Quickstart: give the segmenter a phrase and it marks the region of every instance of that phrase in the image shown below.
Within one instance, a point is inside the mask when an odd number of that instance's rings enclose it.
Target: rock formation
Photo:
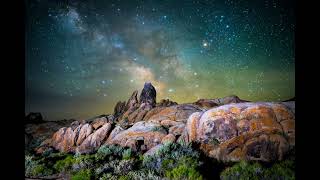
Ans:
[[[109,116],[99,116],[89,120],[76,122],[72,123],[70,127],[63,127],[54,133],[52,137],[43,142],[37,151],[41,153],[46,148],[53,148],[65,152],[69,152],[90,153],[95,151],[104,144],[116,144],[129,147],[136,151],[148,152],[149,155],[153,153],[165,143],[171,142],[184,143],[196,143],[200,145],[200,149],[208,155],[222,161],[256,160],[265,161],[281,160],[289,150],[295,146],[295,101],[279,102],[250,102],[243,100],[236,96],[231,96],[215,99],[201,99],[194,103],[178,104],[168,100],[162,100],[157,105],[156,100],[156,92],[151,83],[146,82],[138,100],[138,91],[134,91],[127,102],[118,102],[115,107],[113,115]]]
[[[225,105],[202,112],[193,113],[189,118],[182,136],[180,137],[180,141],[187,142],[197,142],[201,144],[201,148],[210,156],[223,161],[238,161],[242,159],[251,160],[271,161],[276,160],[281,160],[286,152],[295,145],[295,116],[288,106],[287,106],[282,103],[274,103],[261,102],[257,103],[242,103]]]

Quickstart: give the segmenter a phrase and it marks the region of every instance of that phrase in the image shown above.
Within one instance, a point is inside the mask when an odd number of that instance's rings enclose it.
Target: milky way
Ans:
[[[173,1],[169,0],[119,1],[93,1],[85,2],[71,1],[65,4],[58,1],[27,1],[26,8],[26,100],[25,106],[26,112],[34,111],[43,113],[46,118],[52,120],[67,118],[88,118],[96,115],[112,113],[114,106],[118,100],[126,101],[133,91],[142,89],[144,82],[149,81],[157,88],[157,100],[168,98],[179,103],[193,102],[200,98],[213,98],[231,95],[236,95],[243,99],[254,101],[276,101],[289,99],[295,96],[295,78],[294,39],[295,19],[293,9],[293,5],[288,2],[272,1],[211,1]]]

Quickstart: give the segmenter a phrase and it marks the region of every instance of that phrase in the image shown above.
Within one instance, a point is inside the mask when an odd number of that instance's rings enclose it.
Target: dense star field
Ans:
[[[142,0],[114,1],[71,1],[64,3],[57,1],[38,1],[34,0],[26,2],[26,61],[25,65],[26,101],[25,105],[26,113],[31,111],[41,112],[47,119],[54,120],[69,118],[87,118],[97,115],[111,113],[116,102],[120,100],[127,100],[133,90],[142,90],[144,82],[149,81],[157,88],[157,100],[168,98],[179,103],[193,102],[200,98],[214,98],[226,96],[233,94],[250,101],[276,101],[289,99],[295,96],[295,79],[294,38],[295,20],[292,3],[272,0],[246,1],[215,1],[211,0],[203,1]]]

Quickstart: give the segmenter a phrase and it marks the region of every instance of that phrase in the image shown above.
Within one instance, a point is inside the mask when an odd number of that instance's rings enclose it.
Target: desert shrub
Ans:
[[[293,168],[294,168],[293,162],[289,160],[284,161],[273,164],[271,167],[265,167],[258,163],[257,162],[253,163],[242,161],[224,170],[221,174],[221,179],[232,179],[230,180],[237,179],[243,180],[250,179],[266,179],[264,180],[271,179],[284,179],[288,180],[295,179],[295,176]]]
[[[75,158],[74,160],[73,156],[69,155],[64,159],[63,160],[59,160],[55,163],[54,168],[59,172],[66,171],[70,170],[72,166],[75,162]]]
[[[104,174],[103,175],[103,176],[98,179],[100,180],[118,180],[118,177],[114,175],[111,173],[106,173]]]
[[[38,160],[36,160],[34,156],[26,155],[25,158],[25,175],[28,176],[46,176],[52,174],[53,172],[52,170],[48,168]]]
[[[89,169],[94,167],[95,163],[95,155],[85,154],[87,155],[82,155],[74,156],[74,161],[72,166],[72,170],[74,171],[78,171],[82,169]]]
[[[33,168],[32,173],[33,176],[47,176],[52,174],[53,172],[52,170],[48,168],[43,164],[38,164],[40,165],[37,165]]]
[[[93,176],[91,170],[92,169],[83,169],[79,171],[74,173],[71,177],[71,180],[89,180],[93,178]]]
[[[286,160],[275,164],[270,168],[266,169],[264,173],[264,178],[267,179],[280,179],[293,180],[295,179],[294,162],[295,161],[290,160]]]
[[[109,174],[108,178],[113,179],[111,178],[126,180],[158,180],[164,179],[159,176],[153,171],[149,170],[141,169],[139,170],[133,171],[129,171],[126,175],[122,175],[117,177],[115,176],[110,176]]]
[[[242,161],[236,164],[231,167],[225,169],[221,174],[221,179],[226,179],[231,180],[235,179],[244,180],[249,179],[258,180],[262,178],[262,167],[260,164],[256,163],[251,163],[244,161]]]
[[[188,167],[187,165],[180,165],[171,170],[167,170],[165,174],[165,176],[169,178],[169,179],[173,179],[173,180],[177,179],[178,180],[183,179],[198,180],[202,180],[202,176],[201,175],[196,169],[192,167]]]
[[[111,147],[110,149],[108,145],[104,145],[100,147],[95,155],[96,160],[104,160],[105,158],[113,153]]]
[[[133,170],[135,162],[131,159],[132,160],[127,160],[113,161],[109,162],[109,167],[112,167],[114,173],[119,175],[123,175],[127,173],[132,170]]]
[[[48,157],[53,153],[53,149],[51,148],[47,148],[49,149],[45,149],[45,150],[42,154],[42,156],[47,157]]]
[[[132,157],[132,153],[131,149],[127,149],[123,151],[122,155],[122,159],[127,160],[131,158]]]
[[[185,170],[185,167],[189,167],[186,171],[193,169],[192,173],[198,175],[197,170],[201,164],[199,160],[199,153],[191,148],[191,145],[186,145],[186,146],[174,143],[165,143],[154,155],[150,156],[144,156],[142,166],[150,170],[156,170],[157,173],[162,176],[167,176],[171,178],[178,177],[182,178],[190,175],[181,172]]]
[[[37,161],[35,161],[33,156],[27,155],[25,157],[25,175],[28,176],[32,175],[32,171],[37,164]]]
[[[171,179],[202,179],[202,177],[200,173],[198,172],[196,168],[200,165],[198,161],[198,159],[194,159],[191,157],[184,156],[184,157],[179,158],[177,162],[176,162],[172,159],[171,159],[168,161],[163,161],[162,164],[163,169],[164,167],[165,172],[165,176]]]

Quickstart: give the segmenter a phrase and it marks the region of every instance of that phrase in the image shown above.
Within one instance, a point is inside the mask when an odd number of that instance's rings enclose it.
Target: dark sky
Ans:
[[[295,96],[295,67],[294,42],[295,18],[293,10],[293,5],[289,2],[259,0],[253,1],[244,0],[226,1],[156,0],[100,1],[69,1],[65,4],[60,1],[49,1],[33,0],[28,2],[26,6],[26,90],[25,94],[26,100],[25,109],[27,113],[31,111],[41,112],[48,120],[55,120],[67,118],[88,118],[96,115],[112,113],[115,103],[120,100],[127,100],[133,91],[142,89],[144,82],[149,81],[155,86],[158,93],[157,100],[168,98],[179,103],[193,102],[200,98],[213,98],[226,96],[234,94],[243,99],[254,101],[272,101],[285,100]]]

